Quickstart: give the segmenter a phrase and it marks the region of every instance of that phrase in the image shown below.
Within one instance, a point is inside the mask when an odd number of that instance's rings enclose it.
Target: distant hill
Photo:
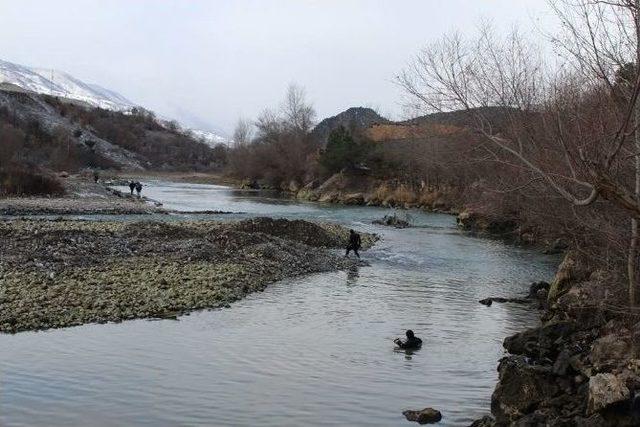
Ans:
[[[133,108],[139,108],[140,106],[114,91],[95,84],[85,82],[65,72],[50,69],[30,67],[6,61],[0,59],[0,87],[7,91],[17,92],[22,91],[30,92],[73,100],[82,105],[115,111],[129,111]],[[220,143],[227,143],[227,138],[223,135],[213,131],[207,125],[194,129],[189,126],[182,126],[188,131],[192,131],[194,136],[211,146]],[[167,117],[160,120],[170,121]]]
[[[493,125],[493,130],[497,131],[507,123],[509,114],[517,113],[517,110],[511,110],[500,107],[486,107],[478,110],[466,111],[458,111],[435,113],[417,117],[408,120],[395,122],[382,117],[370,108],[353,107],[335,116],[322,120],[312,132],[320,142],[325,143],[331,131],[342,125],[351,131],[359,130],[371,140],[375,142],[383,142],[420,139],[433,137],[446,138],[458,135],[462,132],[468,132],[474,129],[477,125],[474,111],[479,113]]]
[[[224,161],[225,147],[213,148],[176,126],[157,119],[154,114],[141,108],[134,108],[126,112],[92,107],[83,102],[18,90],[12,85],[0,84],[0,142],[4,148],[0,152],[0,167],[5,164],[14,164],[28,167],[35,166],[53,170],[78,171],[86,168],[97,169],[130,169],[198,171],[212,170],[220,167]]]
[[[391,123],[389,120],[381,116],[371,108],[359,107],[353,107],[335,116],[324,119],[313,129],[312,134],[316,139],[322,143],[326,143],[329,135],[336,128],[343,126],[351,131],[358,130],[364,130],[376,124],[382,124]]]
[[[479,113],[495,127],[498,128],[504,126],[508,118],[509,114],[517,114],[518,110],[502,107],[484,107],[470,110],[462,110],[447,112],[439,112],[417,117],[400,123],[400,124],[415,125],[421,126],[435,124],[454,126],[462,128],[472,128],[478,125],[474,117],[474,112]]]

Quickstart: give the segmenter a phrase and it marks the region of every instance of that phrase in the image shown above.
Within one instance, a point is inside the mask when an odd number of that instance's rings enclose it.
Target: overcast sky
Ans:
[[[420,47],[451,30],[472,31],[483,18],[505,28],[515,25],[534,31],[552,21],[544,0],[241,0],[0,0],[0,58],[25,65],[59,69],[82,79],[114,90],[135,102],[166,115],[186,117],[192,115],[229,133],[240,116],[253,118],[266,107],[278,105],[289,83],[294,82],[304,87],[320,118],[333,115],[351,106],[372,106],[392,118],[401,115],[401,96],[392,79]]]

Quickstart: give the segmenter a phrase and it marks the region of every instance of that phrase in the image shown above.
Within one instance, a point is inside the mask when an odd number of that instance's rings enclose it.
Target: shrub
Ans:
[[[323,169],[329,174],[337,173],[345,169],[353,169],[363,160],[365,153],[365,146],[355,141],[353,137],[345,127],[340,126],[330,133],[326,147],[320,158],[320,163]]]
[[[37,169],[15,166],[0,168],[0,195],[14,195],[23,196],[46,195],[61,195],[65,192],[64,187],[58,179]]]

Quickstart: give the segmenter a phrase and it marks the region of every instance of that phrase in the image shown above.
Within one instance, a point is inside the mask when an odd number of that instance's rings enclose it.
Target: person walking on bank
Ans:
[[[140,197],[142,189],[142,184],[139,182],[138,181],[135,185],[135,189],[137,193],[138,197]]]
[[[359,234],[357,233],[352,229],[350,231],[349,241],[346,249],[346,253],[345,255],[347,258],[349,254],[353,249],[353,251],[359,260],[360,257],[358,251],[361,247],[361,239]]]
[[[133,195],[133,193],[136,187],[136,185],[134,181],[130,181],[129,186],[131,195]]]

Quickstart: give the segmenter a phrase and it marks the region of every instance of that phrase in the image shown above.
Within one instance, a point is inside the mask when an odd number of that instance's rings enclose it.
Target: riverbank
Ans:
[[[500,360],[498,367],[499,381],[492,396],[492,418],[487,417],[476,422],[475,426],[537,425],[560,426],[634,426],[640,425],[640,311],[625,307],[626,295],[622,279],[605,271],[591,268],[581,261],[578,252],[568,252],[551,285],[549,307],[544,313],[541,325],[506,338],[503,344],[509,355]]]
[[[252,292],[263,290],[269,283],[297,275],[342,269],[357,265],[355,261],[333,253],[328,248],[343,248],[349,232],[341,226],[262,218],[234,223],[222,223],[210,221],[170,223],[148,221],[135,223],[107,222],[11,220],[0,222],[0,235],[4,243],[0,248],[0,273],[2,277],[0,288],[0,332],[15,332],[72,326],[87,323],[115,322],[136,318],[173,317],[194,310],[222,307]],[[364,235],[365,246],[370,247],[375,240],[374,236]]]
[[[535,224],[512,213],[508,215],[488,203],[484,205],[468,203],[469,194],[450,186],[429,187],[425,185],[419,186],[412,186],[395,179],[378,179],[362,174],[340,172],[322,182],[312,181],[303,186],[295,182],[280,188],[265,187],[256,181],[227,181],[226,183],[237,188],[258,190],[265,189],[281,192],[285,196],[296,200],[352,206],[368,206],[399,209],[414,209],[432,213],[442,213],[456,216],[456,221],[459,228],[471,234],[489,238],[495,238],[513,244],[537,248],[548,254],[560,254],[568,249],[568,239],[560,233],[558,229],[551,229],[540,224]]]
[[[165,212],[160,206],[145,198],[123,194],[111,189],[102,183],[95,183],[92,177],[79,175],[65,176],[59,178],[65,189],[65,195],[53,197],[12,197],[0,198],[0,215],[7,216],[34,215],[85,215],[100,214],[141,215]]]

